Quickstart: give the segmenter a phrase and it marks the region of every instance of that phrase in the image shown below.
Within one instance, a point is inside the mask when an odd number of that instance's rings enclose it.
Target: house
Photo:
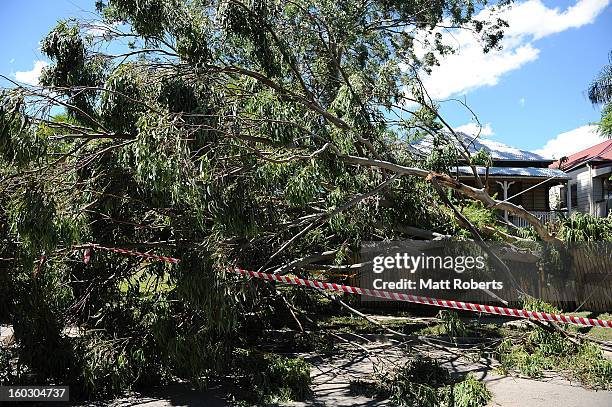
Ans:
[[[602,217],[607,216],[612,208],[612,188],[610,180],[612,173],[612,140],[607,140],[596,145],[563,158],[550,165],[550,169],[561,169],[569,175],[568,187],[557,188],[560,202],[565,206],[570,213],[576,211]]]
[[[489,167],[477,166],[476,169],[489,194],[503,200],[507,200],[526,209],[539,218],[543,222],[554,221],[560,212],[564,213],[565,209],[551,206],[550,195],[551,188],[566,184],[569,177],[562,170],[552,167],[554,160],[489,139],[472,137],[462,133],[458,133],[458,138],[455,143],[458,149],[466,148],[472,155],[483,151],[492,159]],[[465,160],[460,158],[454,167],[448,170],[467,185],[476,186],[476,181],[472,169]],[[433,148],[432,138],[426,137],[410,145],[416,154],[423,156],[429,154]],[[528,225],[526,221],[505,212],[504,219],[519,227],[524,227]]]

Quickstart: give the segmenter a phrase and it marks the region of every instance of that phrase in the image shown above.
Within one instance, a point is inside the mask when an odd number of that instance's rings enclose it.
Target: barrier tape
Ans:
[[[34,278],[37,278],[40,273],[41,269],[43,265],[46,261],[46,257],[44,254],[40,256],[39,261],[33,274]]]
[[[552,322],[557,322],[585,326],[612,328],[612,321],[555,314],[479,304],[450,300],[444,300],[401,293],[367,289],[356,287],[286,276],[282,275],[257,272],[236,268],[228,271],[243,275],[271,281],[275,281],[287,284],[299,285],[317,289],[323,289],[352,294],[358,294],[392,300],[403,301],[446,308],[500,315]]]
[[[391,300],[402,301],[445,308],[499,315],[543,321],[595,327],[612,328],[612,320],[605,320],[564,315],[487,305],[459,301],[438,299],[401,293],[369,289],[294,277],[284,275],[264,273],[237,268],[228,268],[227,271],[246,276],[293,285],[297,285],[317,289],[325,289],[343,293],[363,295]],[[180,259],[165,256],[161,256],[129,250],[105,247],[94,244],[80,246],[81,248],[99,249],[129,255],[153,259],[164,262],[179,263]],[[89,262],[90,252],[85,252],[84,261]]]
[[[180,259],[175,258],[166,256],[162,256],[148,253],[139,252],[131,250],[107,247],[96,244],[83,244],[85,245],[74,246],[75,249],[85,248],[84,259],[85,264],[89,263],[91,255],[91,250],[96,249],[118,253],[128,255],[146,258],[162,262],[166,262],[176,264],[180,263]]]

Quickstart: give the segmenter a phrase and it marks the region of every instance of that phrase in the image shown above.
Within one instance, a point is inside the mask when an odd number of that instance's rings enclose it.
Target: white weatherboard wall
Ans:
[[[596,216],[607,216],[606,209],[606,203],[601,201],[602,193],[602,184],[600,178],[609,176],[612,168],[610,166],[594,169],[589,164],[570,171],[566,174],[571,177],[568,183],[568,189],[567,198],[569,202],[571,195],[571,185],[577,185],[577,203],[573,204],[570,211],[573,212],[577,211],[590,214]]]
[[[592,191],[592,180],[590,172],[590,167],[585,166],[580,170],[576,173],[577,191],[577,201],[576,210],[585,213],[591,213]]]

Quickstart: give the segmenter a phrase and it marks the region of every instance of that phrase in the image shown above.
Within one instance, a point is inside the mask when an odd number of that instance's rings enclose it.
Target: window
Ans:
[[[527,193],[524,193],[520,195],[519,195],[523,190],[523,184],[519,181],[515,181],[514,183],[510,185],[508,193],[508,197],[514,197],[509,201],[517,205],[523,205],[523,201],[524,199],[523,195]]]
[[[599,177],[593,179],[594,194],[594,198],[598,204],[599,203],[607,200],[609,196],[611,188],[610,186],[610,182],[607,176]]]
[[[556,209],[566,208],[568,203],[567,188],[564,184],[559,189],[559,208]]]
[[[570,185],[570,193],[571,205],[572,209],[576,208],[577,207],[577,203],[578,197],[577,199],[578,194],[577,185],[576,183]]]

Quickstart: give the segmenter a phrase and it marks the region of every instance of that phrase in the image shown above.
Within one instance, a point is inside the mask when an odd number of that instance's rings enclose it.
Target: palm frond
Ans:
[[[612,64],[607,64],[601,71],[595,80],[590,84],[588,91],[588,97],[592,104],[600,104],[609,103],[612,99]]]

